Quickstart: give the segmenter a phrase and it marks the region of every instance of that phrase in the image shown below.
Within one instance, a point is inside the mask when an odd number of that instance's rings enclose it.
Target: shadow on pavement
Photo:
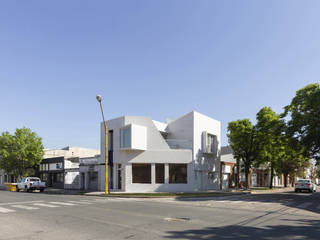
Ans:
[[[267,226],[263,228],[254,227],[237,225],[232,225],[220,227],[211,227],[199,229],[194,229],[182,231],[171,231],[167,232],[165,238],[172,239],[212,239],[216,240],[223,239],[257,239],[261,240],[280,239],[301,239],[318,240],[320,235],[320,220],[294,220],[292,225],[287,225]],[[293,220],[282,219],[285,221],[291,221]]]
[[[178,201],[193,202],[197,202],[213,200],[217,202],[227,200],[231,202],[237,202],[241,201],[241,202],[274,203],[278,203],[282,205],[287,207],[299,209],[309,211],[320,214],[320,192],[312,193],[296,193],[292,191],[287,192],[277,193],[270,193],[262,194],[264,193],[254,194],[249,194],[234,196],[219,197],[209,198],[206,197],[202,198],[193,198],[177,197],[176,200]],[[320,240],[320,235],[319,238]]]

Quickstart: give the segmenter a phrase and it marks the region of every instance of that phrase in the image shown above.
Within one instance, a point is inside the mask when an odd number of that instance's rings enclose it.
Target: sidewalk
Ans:
[[[73,195],[77,195],[82,194],[81,190],[61,189],[50,188],[46,188],[44,192],[42,193],[47,194],[56,194]]]

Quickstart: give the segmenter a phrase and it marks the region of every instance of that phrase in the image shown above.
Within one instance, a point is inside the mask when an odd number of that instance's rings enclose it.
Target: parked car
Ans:
[[[297,181],[295,185],[295,192],[300,192],[304,190],[311,192],[316,192],[316,184],[315,184],[309,179],[301,179]]]
[[[27,192],[35,190],[40,190],[40,192],[43,192],[45,190],[46,186],[45,182],[43,182],[39,179],[41,178],[33,177],[27,177],[23,178],[18,182],[17,183],[16,189],[18,193],[21,190],[27,191]]]

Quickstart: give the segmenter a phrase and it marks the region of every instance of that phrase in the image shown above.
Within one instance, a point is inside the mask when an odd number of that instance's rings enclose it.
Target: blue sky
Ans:
[[[15,128],[25,126],[37,132],[43,139],[46,148],[60,148],[66,145],[99,148],[99,123],[102,117],[94,95],[99,94],[103,95],[105,115],[107,119],[125,115],[145,115],[160,121],[182,115],[193,110],[203,113],[222,122],[222,146],[227,144],[226,130],[228,121],[244,118],[255,120],[256,113],[264,106],[269,106],[279,113],[291,100],[296,90],[310,83],[320,82],[320,1],[269,0],[263,1],[192,1],[184,0],[138,1],[81,1],[77,0],[33,1],[13,1],[0,1],[0,132],[7,131],[13,132]]]

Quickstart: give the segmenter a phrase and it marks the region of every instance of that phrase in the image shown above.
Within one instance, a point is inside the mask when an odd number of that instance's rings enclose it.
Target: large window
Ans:
[[[155,181],[157,185],[158,184],[164,183],[164,164],[155,164],[155,169],[156,177]]]
[[[109,151],[113,151],[113,130],[109,130],[108,133],[108,149]]]
[[[56,183],[64,183],[64,173],[55,173],[54,176],[54,180],[52,180]]]
[[[169,164],[169,183],[172,184],[177,184],[181,183],[183,184],[187,183],[187,164]]]
[[[120,148],[130,148],[131,146],[131,128],[129,127],[124,128],[120,129]]]
[[[208,134],[207,137],[207,144],[208,152],[213,153],[215,153],[215,148],[216,136],[211,134]]]
[[[132,183],[146,183],[151,184],[151,164],[132,164]]]

